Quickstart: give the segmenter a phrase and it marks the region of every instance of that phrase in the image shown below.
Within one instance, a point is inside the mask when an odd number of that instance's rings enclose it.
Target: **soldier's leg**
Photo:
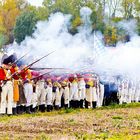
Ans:
[[[13,82],[9,81],[8,86],[8,103],[7,110],[7,114],[11,115],[12,113],[13,97],[13,88],[12,83]]]
[[[98,102],[94,101],[92,103],[92,108],[96,108],[97,103]]]
[[[7,85],[6,84],[2,87],[1,100],[1,107],[0,114],[5,114],[6,112],[6,101],[7,91],[8,93],[7,89]]]
[[[13,102],[13,108],[12,109],[13,115],[17,115],[17,103],[15,102]]]
[[[28,83],[27,82],[25,87],[24,85],[25,89],[25,96],[27,101],[26,106],[26,113],[31,114],[31,112],[30,107],[31,109],[30,105],[31,107],[32,94],[32,86]]]

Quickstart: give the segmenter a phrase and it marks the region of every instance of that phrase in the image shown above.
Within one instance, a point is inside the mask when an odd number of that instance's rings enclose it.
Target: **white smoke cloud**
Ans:
[[[132,19],[128,21],[126,20],[120,21],[117,26],[118,26],[125,30],[126,32],[127,30],[127,34],[129,34],[131,36],[136,35],[136,27],[137,21],[133,19]]]
[[[56,51],[55,52],[35,65],[34,67],[57,67],[68,68],[72,70],[78,70],[80,72],[84,70],[89,70],[97,73],[101,73],[106,72],[111,75],[116,75],[120,74],[130,76],[135,76],[140,75],[140,37],[136,35],[132,37],[130,42],[126,43],[119,43],[116,48],[108,48],[103,45],[102,41],[102,37],[101,33],[92,33],[89,17],[91,13],[90,9],[85,7],[81,9],[81,13],[82,19],[85,23],[79,28],[79,32],[75,35],[71,35],[68,31],[70,24],[71,15],[65,15],[61,13],[56,13],[51,15],[48,21],[39,21],[36,26],[37,28],[32,37],[28,37],[22,42],[20,46],[13,44],[13,46],[8,49],[8,53],[16,52],[20,56],[24,54],[29,51],[29,55],[28,60],[26,56],[26,61],[28,64],[46,54],[52,51]]]

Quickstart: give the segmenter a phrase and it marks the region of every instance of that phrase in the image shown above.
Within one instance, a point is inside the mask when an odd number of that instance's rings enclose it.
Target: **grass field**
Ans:
[[[100,140],[140,140],[140,103],[131,103],[133,104],[117,105],[113,105],[92,110],[93,109],[75,109],[77,110],[70,109],[50,112],[32,114],[30,115],[26,114],[17,116],[0,116],[0,139],[5,140],[13,140],[11,139],[18,140],[78,140],[93,140],[91,139]]]

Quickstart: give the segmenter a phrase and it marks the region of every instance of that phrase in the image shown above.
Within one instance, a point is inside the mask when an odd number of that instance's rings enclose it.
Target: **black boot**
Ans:
[[[26,106],[22,106],[23,108],[23,113],[26,113]]]
[[[21,114],[25,113],[26,109],[25,111],[25,106],[22,105],[18,108],[20,108],[20,112]]]
[[[42,107],[42,105],[39,105],[39,110],[41,113]]]
[[[79,103],[77,99],[75,102],[74,100],[74,108],[78,108],[78,103]]]
[[[80,101],[77,100],[77,108],[80,108]]]
[[[17,108],[12,108],[13,115],[17,115]]]
[[[53,110],[53,106],[51,104],[50,106],[50,110],[52,111]]]
[[[71,99],[70,104],[70,108],[73,108],[73,101]]]
[[[84,100],[80,100],[80,106],[79,104],[80,108],[83,108],[83,104]]]
[[[88,101],[85,101],[85,108],[88,108]]]
[[[36,107],[32,108],[32,112],[35,113],[36,113],[38,109],[37,105]]]
[[[37,105],[34,109],[34,113],[36,113],[38,111],[38,107]]]
[[[30,110],[30,106],[26,107],[26,113],[28,114],[32,114],[32,112]]]
[[[22,114],[21,109],[21,107],[19,106],[17,106],[17,114]]]
[[[97,103],[98,102],[94,101],[92,103],[92,108],[96,108]]]
[[[51,105],[47,105],[47,112],[50,112],[51,110]]]
[[[64,98],[62,94],[61,101],[61,108],[65,107],[64,106]]]
[[[55,108],[55,110],[59,110],[59,105],[56,105]]]
[[[64,105],[66,110],[68,108],[68,104],[67,104]]]
[[[41,105],[39,106],[41,106],[41,110],[39,111],[44,112],[45,112],[45,104]]]

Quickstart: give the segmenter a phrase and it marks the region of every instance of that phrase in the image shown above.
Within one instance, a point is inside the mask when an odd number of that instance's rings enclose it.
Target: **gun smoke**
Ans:
[[[98,74],[106,74],[111,76],[118,75],[122,75],[131,78],[140,78],[140,37],[136,33],[132,35],[129,42],[123,43],[119,42],[115,48],[107,47],[102,43],[102,34],[99,32],[92,32],[90,19],[89,17],[92,12],[89,8],[85,7],[80,10],[83,24],[78,28],[78,32],[74,35],[70,34],[69,30],[71,26],[70,21],[72,17],[71,15],[65,15],[61,13],[56,13],[51,15],[48,21],[39,21],[36,26],[37,28],[35,32],[33,33],[32,37],[28,37],[19,45],[15,44],[17,43],[12,44],[12,47],[9,47],[7,51],[10,54],[14,52],[16,53],[18,57],[19,57],[29,51],[28,57],[24,58],[24,62],[28,64],[40,57],[52,51],[56,51],[45,59],[36,64],[34,67],[43,67],[62,68],[66,68],[71,70],[71,72],[77,72],[90,71],[94,72]],[[134,22],[130,22],[129,24],[121,22],[118,26],[126,27],[127,25],[134,27]],[[131,29],[129,33],[132,34],[132,27]],[[125,28],[128,30],[130,28]]]

